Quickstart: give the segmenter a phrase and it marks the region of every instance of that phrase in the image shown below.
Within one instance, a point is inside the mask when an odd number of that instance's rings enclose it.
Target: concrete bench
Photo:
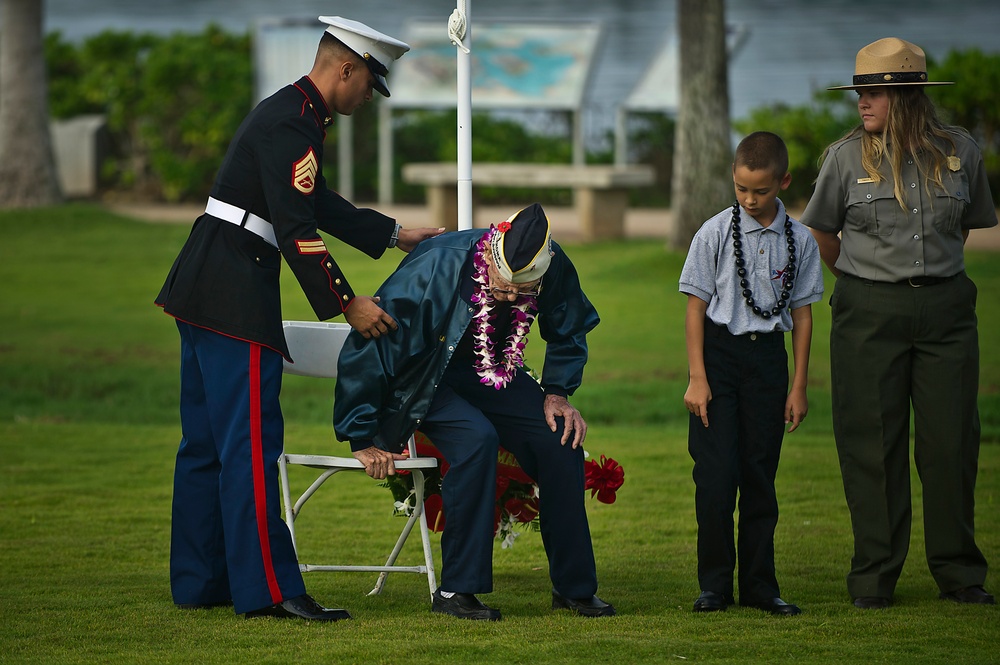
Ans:
[[[574,189],[574,203],[584,240],[621,239],[624,235],[624,217],[628,202],[628,189],[652,185],[655,180],[654,169],[648,165],[628,165],[624,166],[523,163],[477,163],[472,166],[473,191],[478,186],[513,187],[567,188]],[[403,166],[402,177],[405,183],[424,185],[427,189],[427,202],[431,217],[431,225],[444,227],[453,230],[457,228],[458,207],[457,198],[457,166],[453,163],[411,163]]]

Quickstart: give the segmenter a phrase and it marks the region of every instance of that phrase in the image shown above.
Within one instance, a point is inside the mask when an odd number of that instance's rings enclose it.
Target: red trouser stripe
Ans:
[[[264,570],[271,596],[274,604],[282,602],[283,598],[273,566],[271,555],[267,518],[266,491],[264,473],[260,388],[260,357],[261,347],[257,344],[250,344],[250,413],[251,459],[253,474],[255,509]]]

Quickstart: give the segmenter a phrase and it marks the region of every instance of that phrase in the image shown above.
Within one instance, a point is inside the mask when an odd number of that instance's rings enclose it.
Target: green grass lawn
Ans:
[[[74,205],[52,209],[0,213],[0,572],[0,663],[233,663],[339,662],[350,663],[633,663],[755,661],[840,662],[997,662],[998,607],[967,607],[941,601],[924,563],[919,481],[914,474],[914,517],[911,552],[890,611],[864,613],[851,607],[844,583],[851,553],[850,528],[830,426],[828,345],[829,307],[816,304],[809,416],[800,431],[786,437],[778,481],[781,518],[776,536],[777,568],[784,598],[803,607],[804,615],[783,619],[736,607],[722,614],[695,615],[690,607],[697,594],[693,489],[686,447],[684,300],[675,290],[683,257],[650,240],[566,247],[604,321],[591,336],[591,362],[575,401],[590,424],[587,449],[613,457],[624,465],[627,479],[614,506],[588,502],[603,597],[619,607],[618,618],[588,620],[549,610],[549,583],[539,534],[525,532],[510,550],[495,549],[495,592],[485,599],[505,613],[503,622],[485,625],[431,614],[424,577],[392,575],[382,596],[367,597],[376,575],[308,573],[307,588],[321,602],[350,609],[357,620],[330,625],[236,618],[229,609],[179,612],[169,599],[168,562],[172,468],[178,437],[177,329],[151,302],[188,231],[187,225],[158,225],[117,218],[93,206]],[[392,516],[389,491],[359,474],[334,480],[333,491],[317,494],[297,524],[303,559],[358,558],[368,562],[384,556],[401,522]],[[971,252],[966,263],[980,290],[983,443],[977,492],[977,539],[989,562],[1000,561],[1000,354],[993,342],[1000,319],[1000,271],[994,255]],[[332,388],[327,382],[286,376],[283,397],[289,451],[347,454],[330,427]],[[377,262],[331,243],[359,292],[371,292],[402,255],[393,253]],[[286,318],[314,318],[289,271],[283,284]],[[544,345],[538,339],[528,345],[528,364],[539,365]],[[403,556],[419,560],[418,539],[412,539]],[[987,588],[1000,590],[993,575]]]

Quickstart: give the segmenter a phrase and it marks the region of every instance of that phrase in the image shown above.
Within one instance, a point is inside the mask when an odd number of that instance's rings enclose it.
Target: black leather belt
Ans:
[[[912,287],[918,288],[918,287],[938,285],[955,279],[960,273],[946,277],[920,276],[912,277],[904,282],[907,283]]]
[[[917,276],[896,282],[882,282],[863,278],[847,273],[842,273],[842,276],[852,279],[861,281],[869,286],[877,284],[902,285],[907,285],[914,288],[937,285],[951,281],[964,273],[960,272],[953,275],[945,277],[927,276]]]
[[[726,326],[717,324],[706,317],[705,324],[704,333],[706,337],[717,338],[728,338],[747,339],[751,341],[766,340],[772,337],[779,337],[783,338],[783,333],[780,331],[743,333],[738,335],[731,334]]]

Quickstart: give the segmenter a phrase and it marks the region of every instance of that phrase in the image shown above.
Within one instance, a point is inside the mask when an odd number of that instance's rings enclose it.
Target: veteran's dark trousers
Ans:
[[[446,526],[442,535],[442,590],[463,593],[486,593],[492,591],[492,572],[498,445],[514,455],[522,468],[539,486],[539,516],[542,540],[549,562],[549,571],[553,588],[567,598],[589,598],[597,592],[596,568],[585,505],[585,479],[583,449],[561,444],[563,418],[557,418],[557,432],[551,432],[543,416],[544,394],[537,382],[521,369],[506,388],[499,390],[481,384],[473,367],[450,366],[420,427],[450,465],[441,487]]]
[[[898,284],[872,282],[848,276],[838,279],[832,299],[831,361],[834,428],[848,507],[851,515],[855,547],[847,584],[851,597],[876,596],[891,598],[908,551],[911,519],[909,440],[911,402],[915,429],[914,458],[922,485],[926,552],[929,569],[942,592],[984,583],[987,564],[974,539],[974,497],[980,440],[977,400],[979,364],[975,284],[963,273],[944,283],[915,288],[905,282]]]
[[[733,577],[738,555],[738,585],[741,602],[754,602],[781,596],[775,574],[773,537],[778,518],[778,507],[774,485],[782,441],[788,382],[787,356],[782,332],[734,336],[724,328],[705,320],[704,360],[712,398],[708,406],[709,427],[705,428],[700,418],[692,414],[689,426],[689,451],[694,461],[695,503],[698,526],[698,574],[700,589],[733,598]],[[739,495],[738,547],[734,535],[734,513]]]

